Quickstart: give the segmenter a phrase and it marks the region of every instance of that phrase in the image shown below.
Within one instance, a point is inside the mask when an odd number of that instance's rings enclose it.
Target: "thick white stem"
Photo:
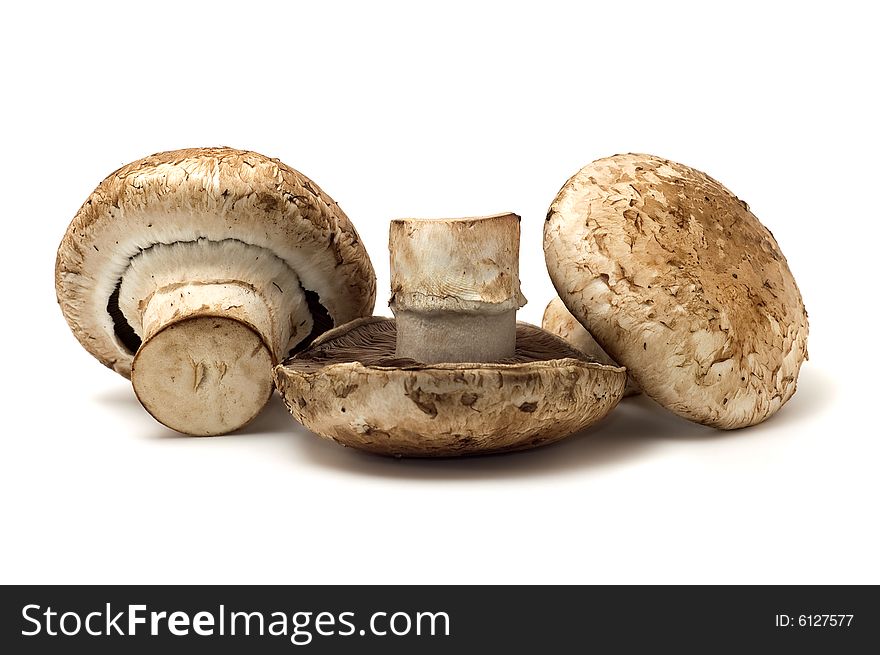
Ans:
[[[137,396],[148,411],[162,423],[183,433],[199,435],[221,434],[240,428],[258,414],[272,393],[272,367],[286,356],[290,348],[309,334],[314,325],[298,279],[285,263],[264,249],[235,241],[217,242],[199,241],[154,246],[133,258],[122,280],[119,298],[120,310],[142,342],[132,362],[131,378]]]
[[[157,420],[178,431],[198,435],[221,434],[239,428],[256,416],[269,399],[272,390],[271,369],[279,357],[278,331],[267,303],[254,289],[242,283],[204,284],[189,283],[159,290],[147,301],[142,318],[145,338],[133,361],[132,384],[141,403]]]
[[[498,314],[460,313],[443,312],[425,313],[397,309],[395,313],[397,332],[396,353],[398,357],[413,359],[424,363],[455,362],[490,362],[512,357],[515,350],[516,310],[512,309]]]
[[[148,341],[165,327],[176,322],[199,316],[223,317],[240,321],[255,330],[276,358],[281,354],[278,329],[265,299],[248,284],[240,281],[223,283],[186,283],[176,284],[156,291],[146,302],[141,321],[144,342]]]
[[[390,305],[397,322],[396,356],[426,363],[455,362],[492,362],[514,356],[516,336],[516,310],[526,302],[520,292],[518,275],[519,217],[512,213],[486,217],[440,220],[403,219],[392,222],[389,243],[391,258],[392,297]]]

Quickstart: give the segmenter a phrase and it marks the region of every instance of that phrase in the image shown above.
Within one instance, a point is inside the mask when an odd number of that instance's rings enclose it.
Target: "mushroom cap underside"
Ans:
[[[58,250],[55,273],[57,299],[73,332],[87,350],[107,366],[128,377],[135,347],[126,336],[127,327],[118,307],[119,288],[132,260],[157,245],[242,243],[291,269],[316,316],[315,323],[325,329],[371,313],[376,297],[375,274],[363,244],[351,222],[337,204],[310,179],[279,161],[253,152],[222,147],[188,149],[159,153],[123,166],[100,183],[79,210],[67,230]]]
[[[396,326],[393,319],[373,317],[354,321],[324,334],[307,349],[275,368],[275,382],[293,416],[311,431],[342,444],[383,455],[423,457],[465,455],[526,449],[556,441],[583,429],[604,417],[622,398],[626,370],[597,363],[562,340],[532,325],[517,324],[517,348],[514,357],[496,363],[426,364],[395,357]]]
[[[777,411],[794,393],[799,369],[807,354],[808,319],[798,288],[775,238],[740,200],[718,182],[693,168],[648,155],[628,154],[598,160],[580,170],[563,187],[550,207],[543,234],[547,268],[561,300],[612,358],[624,366],[643,391],[670,410],[686,418],[719,428],[730,429],[759,423]]]

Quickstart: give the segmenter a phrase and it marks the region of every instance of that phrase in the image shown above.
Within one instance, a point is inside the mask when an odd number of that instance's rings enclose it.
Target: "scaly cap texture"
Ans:
[[[688,419],[728,430],[761,422],[778,410],[794,393],[800,366],[807,356],[808,318],[797,286],[777,242],[743,202],[715,180],[695,169],[650,155],[626,154],[593,161],[568,180],[550,207],[543,232],[547,268],[561,300],[613,359],[625,366],[642,390],[667,408]]]

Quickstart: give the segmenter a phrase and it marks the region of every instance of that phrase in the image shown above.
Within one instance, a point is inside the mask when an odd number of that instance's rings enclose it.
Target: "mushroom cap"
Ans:
[[[614,360],[623,364],[640,388],[663,406],[688,419],[719,428],[732,429],[759,423],[777,411],[794,393],[800,365],[807,357],[808,318],[798,288],[774,237],[739,199],[714,179],[695,169],[650,155],[626,153],[592,162],[567,181],[550,207],[544,229],[544,248],[548,271],[563,303]]]
[[[601,347],[590,334],[567,309],[560,299],[556,297],[549,302],[544,312],[541,325],[542,329],[555,334],[600,363],[615,366],[619,366]],[[624,393],[624,397],[636,395],[641,392],[628,375]]]
[[[157,244],[239,241],[272,255],[292,270],[317,314],[327,314],[335,326],[371,313],[376,299],[375,275],[366,251],[347,215],[312,180],[277,160],[252,152],[226,148],[196,148],[159,153],[126,165],[103,180],[75,215],[58,249],[55,273],[57,299],[74,334],[88,351],[103,363],[126,377],[130,374],[134,350],[125,344],[124,330],[132,330],[118,309],[111,315],[119,285],[132,259]],[[315,321],[317,331],[328,328],[326,315]]]
[[[275,368],[275,382],[293,416],[310,430],[337,443],[384,455],[421,457],[465,455],[526,449],[557,441],[602,419],[617,403],[623,394],[625,369],[598,364],[560,339],[532,325],[518,323],[516,356],[497,363],[464,363],[424,364],[395,357],[396,329],[394,319],[375,317],[357,320],[325,333],[308,348]]]

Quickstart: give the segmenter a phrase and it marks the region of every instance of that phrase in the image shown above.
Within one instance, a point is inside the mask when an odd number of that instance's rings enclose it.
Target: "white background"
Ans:
[[[2,376],[3,422],[0,452],[0,582],[291,582],[878,582],[878,485],[876,282],[880,161],[877,16],[869,3],[731,3],[726,9],[705,3],[443,3],[431,10],[416,3],[217,4],[215,3],[14,4],[4,10],[2,49]],[[379,275],[377,313],[388,313],[387,220],[401,216],[458,216],[514,211],[523,216],[521,283],[529,302],[519,317],[536,323],[552,293],[541,250],[542,217],[558,189],[579,167],[599,157],[630,150],[658,154],[705,170],[744,199],[775,234],[800,285],[811,318],[810,354],[793,401],[761,427],[720,433],[680,420],[645,400],[626,402],[601,426],[553,447],[521,454],[454,461],[398,461],[366,456],[318,439],[291,420],[278,399],[243,433],[217,438],[182,438],[160,426],[140,408],[127,381],[101,366],[74,340],[55,302],[53,281],[54,252],[70,219],[96,184],[118,166],[158,150],[226,144],[276,156],[310,176],[340,203],[359,229]]]

